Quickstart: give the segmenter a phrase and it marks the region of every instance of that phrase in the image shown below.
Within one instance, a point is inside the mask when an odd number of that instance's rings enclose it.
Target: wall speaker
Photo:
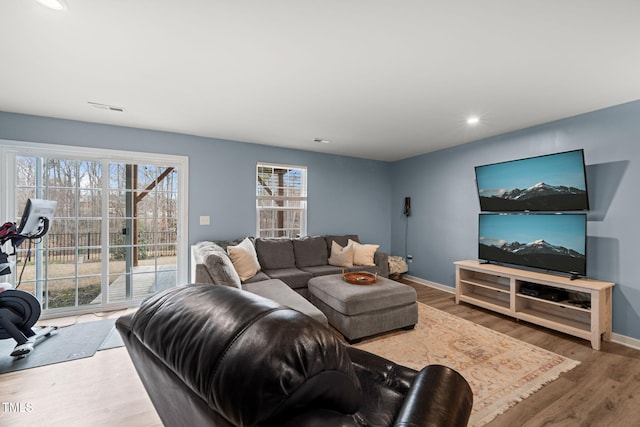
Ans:
[[[411,213],[411,198],[409,197],[405,197],[404,201],[403,214],[408,217]]]

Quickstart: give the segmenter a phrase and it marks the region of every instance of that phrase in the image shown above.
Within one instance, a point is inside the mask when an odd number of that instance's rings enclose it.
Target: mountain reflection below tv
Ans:
[[[589,210],[583,150],[571,151],[475,167],[477,185],[481,211],[509,212],[520,211],[566,211]]]
[[[479,214],[479,224],[478,255],[479,259],[502,264],[510,264],[564,273],[574,276],[586,276],[586,214]]]

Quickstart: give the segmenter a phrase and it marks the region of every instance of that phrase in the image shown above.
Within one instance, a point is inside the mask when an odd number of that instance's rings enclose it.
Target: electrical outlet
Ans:
[[[407,255],[407,262],[410,263],[413,261],[413,256],[411,255]]]

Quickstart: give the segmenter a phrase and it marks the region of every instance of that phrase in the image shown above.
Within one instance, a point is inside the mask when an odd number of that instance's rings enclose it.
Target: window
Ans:
[[[4,204],[0,211],[7,220],[19,219],[27,199],[32,197],[57,200],[57,207],[48,235],[33,243],[31,258],[27,257],[30,242],[25,242],[17,249],[17,258],[21,263],[26,260],[20,288],[37,296],[46,316],[101,310],[136,305],[141,299],[186,280],[186,242],[183,236],[187,235],[186,211],[188,162],[186,157],[26,143],[11,146],[11,141],[0,141],[0,147],[7,185],[2,188]],[[11,280],[17,283],[19,279],[14,270]]]
[[[257,180],[256,184],[257,236],[262,237],[287,237],[291,238],[306,235],[307,174],[306,167],[261,163],[257,163]]]

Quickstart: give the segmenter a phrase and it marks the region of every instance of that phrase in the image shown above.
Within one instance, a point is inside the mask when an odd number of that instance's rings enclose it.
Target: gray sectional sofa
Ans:
[[[347,245],[349,239],[359,243],[358,235],[346,235],[338,236],[328,235],[294,239],[280,238],[252,238],[261,270],[256,275],[241,282],[227,254],[227,247],[236,245],[242,240],[232,241],[201,241],[191,247],[191,283],[208,283],[236,287],[269,298],[289,307],[296,309],[314,318],[322,323],[327,324],[326,316],[306,299],[308,295],[307,285],[310,279],[318,276],[342,273],[344,268],[328,264],[333,240],[343,247]],[[385,278],[389,276],[388,254],[376,250],[374,257],[375,266],[356,265],[345,269],[351,271],[371,271]]]

